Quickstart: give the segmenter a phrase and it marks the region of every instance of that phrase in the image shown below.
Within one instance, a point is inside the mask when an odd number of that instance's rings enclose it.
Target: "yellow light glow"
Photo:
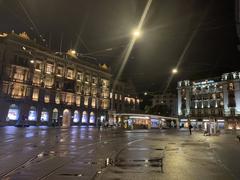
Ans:
[[[172,68],[172,73],[174,74],[178,73],[178,71],[175,67],[173,70]]]

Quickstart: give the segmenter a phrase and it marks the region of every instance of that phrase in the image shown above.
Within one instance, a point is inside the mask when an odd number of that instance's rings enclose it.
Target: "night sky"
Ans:
[[[176,88],[176,81],[184,79],[200,79],[213,76],[217,76],[224,72],[240,70],[239,52],[237,50],[238,41],[236,32],[234,0],[153,0],[151,7],[142,30],[143,32],[142,36],[136,43],[126,66],[123,77],[132,80],[136,86],[139,92],[160,90],[165,88],[167,80],[171,73],[171,69],[175,67],[193,32],[196,32],[191,44],[179,67],[179,73],[174,77],[169,87]],[[111,65],[114,73],[122,62],[121,55],[130,39],[132,30],[136,27],[143,11],[144,7],[147,2],[146,0],[0,0],[0,32],[9,32],[14,29],[16,33],[26,31],[32,38],[42,35],[47,41],[48,46],[55,51],[59,51],[61,36],[63,41],[62,51],[72,48],[83,54],[89,53],[101,62],[105,62]]]

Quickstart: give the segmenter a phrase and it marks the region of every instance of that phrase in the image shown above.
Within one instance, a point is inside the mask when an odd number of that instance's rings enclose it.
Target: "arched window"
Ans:
[[[87,123],[88,115],[87,117],[87,112],[85,111],[83,111],[82,118],[82,123]]]
[[[55,108],[54,107],[52,115],[52,119],[56,121],[57,123],[58,117],[58,110],[59,109]]]
[[[62,121],[62,126],[67,127],[69,127],[71,124],[71,111],[69,109],[65,109],[63,112],[63,121],[62,119],[63,123]]]
[[[36,121],[37,119],[37,114],[36,107],[32,106],[31,106],[29,111],[28,118],[29,121]]]
[[[7,121],[12,120],[18,120],[19,116],[19,109],[17,105],[13,104],[11,105],[10,106],[8,111],[7,120]]]
[[[43,108],[41,114],[41,118],[39,119],[43,122],[47,122],[49,119],[49,114],[46,108]]]
[[[95,123],[95,115],[93,111],[92,113],[91,111],[90,116],[89,122],[91,123]]]
[[[76,109],[74,112],[73,122],[76,123],[80,122],[79,121],[79,113]]]

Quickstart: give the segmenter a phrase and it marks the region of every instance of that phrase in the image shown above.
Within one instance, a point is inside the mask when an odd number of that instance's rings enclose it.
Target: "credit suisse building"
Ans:
[[[107,120],[110,101],[110,88],[111,74],[106,66],[99,66],[98,64],[90,63],[83,59],[77,57],[74,52],[69,51],[69,53],[63,56],[57,55],[49,49],[44,47],[29,39],[26,33],[22,33],[18,35],[14,33],[8,34],[4,33],[0,35],[0,114],[1,114],[0,125],[13,125],[26,123],[32,125],[59,125],[67,127],[71,125],[95,125],[99,120],[103,121]]]

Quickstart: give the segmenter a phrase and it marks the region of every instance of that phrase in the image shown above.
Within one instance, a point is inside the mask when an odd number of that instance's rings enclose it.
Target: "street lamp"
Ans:
[[[135,38],[136,38],[140,37],[141,33],[140,30],[137,29],[132,32],[134,33],[132,33]]]
[[[177,74],[178,72],[179,71],[175,68],[173,69],[172,70],[172,74]]]
[[[71,54],[73,55],[76,55],[76,50],[71,50]]]

